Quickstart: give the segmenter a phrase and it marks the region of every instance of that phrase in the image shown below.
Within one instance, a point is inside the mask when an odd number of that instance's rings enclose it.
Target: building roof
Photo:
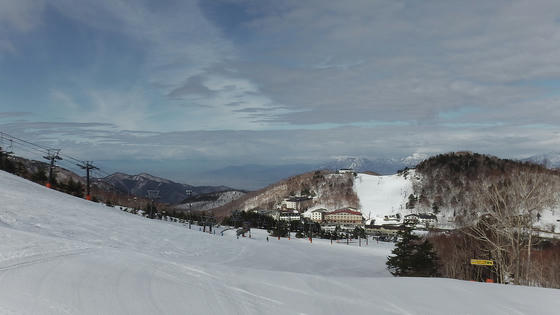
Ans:
[[[287,213],[300,213],[296,210],[278,210],[280,214]]]
[[[437,217],[433,214],[421,213],[419,214],[413,214],[405,215],[405,218],[415,217],[423,219],[437,219]]]
[[[300,202],[310,200],[313,198],[306,196],[297,196],[295,197],[290,197],[286,199],[286,201],[293,202]]]
[[[433,214],[429,214],[421,213],[423,214],[418,214],[419,218],[424,219],[437,219],[437,217]]]
[[[280,216],[300,216],[300,213],[286,212],[282,212],[281,211]]]
[[[319,209],[318,209],[311,211],[312,213],[321,212],[328,212],[328,210],[323,208]]]
[[[346,213],[355,215],[359,215],[362,216],[362,213],[357,211],[355,211],[348,209],[344,208],[346,209],[339,209],[331,212],[325,213],[328,215],[342,213]]]

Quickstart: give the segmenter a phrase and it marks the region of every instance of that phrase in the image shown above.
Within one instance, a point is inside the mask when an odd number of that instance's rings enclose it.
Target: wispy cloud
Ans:
[[[75,151],[98,157],[146,159],[179,159],[188,157],[201,162],[219,158],[225,164],[244,162],[280,163],[288,160],[301,161],[341,155],[395,156],[466,149],[516,157],[546,151],[557,144],[560,97],[560,2],[551,0],[447,1],[380,0],[326,1],[263,1],[241,0],[190,1],[140,1],[110,0],[88,1],[55,0],[49,1],[5,0],[0,5],[0,64],[5,70],[0,75],[1,127],[63,145]],[[24,117],[16,112],[34,113]]]
[[[5,118],[11,118],[22,117],[32,115],[32,113],[28,112],[0,112],[0,119]]]

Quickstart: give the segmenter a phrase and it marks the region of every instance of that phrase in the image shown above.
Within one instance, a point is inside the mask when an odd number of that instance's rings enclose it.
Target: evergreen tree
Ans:
[[[366,236],[365,230],[362,227],[356,226],[352,233],[352,238],[356,238],[360,237],[362,238],[366,238],[367,234]]]
[[[397,234],[400,240],[396,244],[392,252],[393,256],[389,256],[386,265],[391,274],[395,276],[406,276],[429,277],[436,276],[438,268],[437,255],[433,250],[432,245],[427,240],[421,241],[420,238],[412,233],[412,228],[404,226]]]
[[[35,182],[40,184],[44,184],[48,179],[48,178],[46,174],[46,168],[42,165],[38,167],[37,171],[32,174],[31,176],[31,180]]]
[[[3,151],[2,147],[0,147],[0,170],[3,170],[10,173],[15,173],[17,169],[16,168],[16,164],[12,161],[10,159],[11,152],[9,152]]]
[[[282,237],[286,237],[288,234],[288,225],[286,221],[281,220],[277,220],[276,223],[276,227],[271,230],[271,236],[278,237],[278,236]]]
[[[417,199],[416,198],[413,194],[410,194],[408,198],[408,202],[406,204],[406,208],[409,209],[414,209],[416,204]]]
[[[432,206],[432,212],[435,214],[439,214],[440,210],[439,211],[439,206],[435,203],[433,203]]]
[[[59,189],[64,192],[71,195],[82,198],[83,196],[83,186],[80,182],[76,181],[74,181],[70,176],[66,183],[62,183],[59,185]]]

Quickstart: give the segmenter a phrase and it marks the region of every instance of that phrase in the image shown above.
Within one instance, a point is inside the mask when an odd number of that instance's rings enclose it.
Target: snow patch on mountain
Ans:
[[[546,167],[553,168],[560,168],[560,152],[548,152],[550,153],[541,154],[532,156],[521,161],[528,161],[534,163],[545,165]]]
[[[357,175],[354,181],[354,189],[360,201],[361,209],[362,213],[366,219],[374,219],[377,225],[382,221],[384,216],[393,214],[409,212],[405,207],[409,195],[414,193],[413,184],[416,174],[413,169],[403,174],[380,176],[370,175],[361,173]]]
[[[142,181],[150,181],[162,183],[174,183],[170,180],[166,179],[148,174],[149,173],[141,173],[137,175],[132,176],[133,180]]]
[[[401,159],[401,161],[405,166],[412,167],[424,160],[428,158],[431,155],[424,153],[420,153],[416,152],[411,155]]]
[[[245,192],[233,190],[222,192],[212,193],[212,195],[216,195],[216,198],[209,198],[212,200],[206,200],[190,202],[183,203],[175,206],[172,208],[183,210],[204,211],[216,208],[224,205],[235,200],[240,198],[246,194]]]

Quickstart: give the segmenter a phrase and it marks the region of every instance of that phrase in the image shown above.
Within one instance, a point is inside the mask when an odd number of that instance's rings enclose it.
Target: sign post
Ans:
[[[476,259],[471,259],[470,261],[471,265],[490,266],[494,266],[494,261],[490,260]],[[494,282],[492,278],[487,278],[485,282],[489,283],[493,283]]]
[[[471,259],[470,261],[471,265],[476,265],[493,266],[494,264],[495,263],[491,260],[472,259]]]

